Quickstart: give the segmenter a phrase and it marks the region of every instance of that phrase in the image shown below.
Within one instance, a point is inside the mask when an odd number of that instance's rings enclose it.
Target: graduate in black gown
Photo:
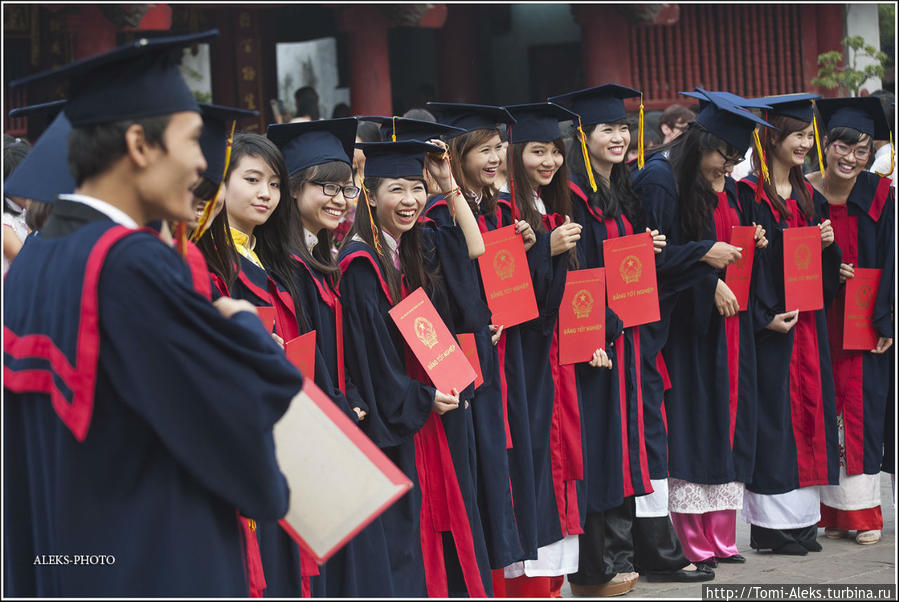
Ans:
[[[348,242],[341,248],[340,257],[346,369],[369,409],[361,428],[415,484],[414,489],[382,515],[396,594],[404,596],[445,596],[449,593],[483,597],[492,591],[483,535],[478,536],[468,514],[475,500],[465,500],[466,490],[456,473],[441,414],[460,410],[459,391],[442,392],[435,389],[403,341],[387,312],[410,292],[423,287],[451,332],[462,332],[484,321],[486,308],[476,295],[477,286],[468,262],[483,252],[483,243],[473,215],[455,185],[441,146],[414,141],[358,144],[366,156],[364,195]],[[453,198],[457,226],[445,228],[417,221],[427,199],[423,171],[426,167],[443,192]]]
[[[824,214],[832,221],[836,243],[842,251],[840,280],[842,285],[855,275],[855,268],[882,269],[877,297],[873,298],[873,323],[877,338],[870,350],[843,350],[843,314],[854,304],[843,286],[827,313],[841,449],[840,485],[821,488],[821,526],[825,527],[825,535],[830,538],[845,537],[850,530],[857,531],[856,540],[860,545],[879,542],[883,521],[880,506],[880,473],[885,439],[886,407],[894,402],[889,390],[893,363],[889,352],[894,336],[893,311],[895,291],[895,191],[889,179],[865,170],[873,140],[887,140],[891,130],[878,98],[855,98],[823,99],[817,103],[827,135],[824,144],[825,172],[808,176],[812,185],[828,199]]]
[[[816,539],[820,510],[818,485],[837,484],[839,476],[839,456],[834,387],[825,310],[801,311],[785,306],[784,277],[784,231],[793,227],[817,226],[820,232],[822,272],[821,285],[825,308],[831,303],[837,291],[842,250],[834,241],[834,230],[826,215],[826,199],[814,190],[802,173],[802,166],[814,136],[813,112],[810,100],[782,103],[777,97],[759,99],[772,105],[762,113],[779,131],[759,132],[769,178],[764,178],[757,147],[753,152],[753,173],[738,182],[740,206],[752,207],[753,221],[764,227],[770,245],[756,255],[759,263],[751,301],[756,338],[758,409],[756,457],[752,477],[746,484],[742,514],[745,521],[751,524],[750,545],[755,549],[790,555],[801,555],[822,550]]]
[[[694,299],[678,315],[676,329],[693,328],[689,332],[701,332],[707,327],[709,317],[717,314],[713,308],[720,271],[740,258],[739,250],[727,242],[710,239],[691,239],[684,226],[690,214],[679,200],[679,195],[696,182],[696,171],[682,167],[687,160],[695,160],[695,150],[702,140],[721,138],[727,143],[728,131],[743,128],[734,125],[736,115],[752,116],[720,94],[709,97],[705,91],[696,89],[709,100],[685,133],[666,146],[656,150],[634,176],[634,187],[640,196],[647,225],[667,235],[667,245],[657,260],[661,320],[641,328],[642,377],[646,440],[653,494],[637,498],[635,528],[637,570],[650,573],[650,578],[662,580],[706,580],[714,577],[711,566],[699,565],[695,572],[682,570],[688,562],[668,516],[669,437],[665,419],[665,390],[675,386],[669,379],[662,350],[672,338],[673,317],[683,292]],[[728,404],[727,373],[722,372],[724,402]],[[707,457],[702,462],[711,462]]]
[[[582,429],[585,434],[583,506],[585,514],[584,532],[579,538],[579,570],[568,577],[574,594],[580,596],[608,596],[626,593],[635,587],[639,575],[634,570],[634,548],[632,539],[633,496],[650,491],[648,466],[643,433],[640,343],[640,327],[624,327],[615,312],[606,307],[606,352],[612,365],[612,371],[599,369],[591,362],[576,365],[577,389],[582,409]],[[578,131],[569,160],[573,220],[584,227],[577,249],[579,267],[583,269],[604,267],[603,241],[640,232],[642,219],[639,199],[632,189],[630,173],[625,163],[625,152],[631,141],[623,99],[640,95],[638,91],[614,84],[607,84],[552,98],[578,113]],[[656,253],[664,247],[666,237],[653,231]]]
[[[474,334],[484,383],[474,392],[473,412],[478,451],[478,495],[493,575],[494,593],[497,597],[506,597],[503,567],[524,559],[535,559],[537,554],[536,516],[530,436],[526,406],[523,357],[518,326],[506,327],[489,319]],[[526,250],[533,242],[533,231],[527,223],[514,217],[509,199],[499,201],[495,193],[495,184],[504,153],[497,125],[514,123],[514,118],[504,109],[496,106],[432,102],[427,105],[436,115],[441,125],[460,129],[443,134],[448,143],[453,173],[471,210],[477,217],[479,230],[484,233],[514,223],[522,235]],[[425,214],[443,226],[452,220],[450,206],[441,195],[429,200]],[[478,266],[473,262],[472,268],[477,274],[481,298],[485,299]]]
[[[513,564],[505,569],[507,593],[511,596],[530,597],[550,597],[560,589],[565,575],[577,566],[577,535],[583,531],[576,489],[583,476],[582,448],[579,401],[574,387],[561,388],[556,329],[557,318],[569,267],[577,265],[573,249],[580,235],[581,225],[571,223],[567,168],[564,163],[564,147],[559,124],[576,116],[557,104],[545,102],[505,107],[517,121],[511,128],[507,160],[509,167],[508,189],[500,190],[500,198],[508,198],[515,209],[536,233],[536,243],[526,252],[539,316],[521,325],[521,346],[524,358],[526,395],[535,484],[538,558]],[[573,368],[567,365],[564,370],[573,381]]]
[[[743,562],[736,545],[736,512],[742,505],[744,484],[752,474],[756,436],[756,363],[751,311],[740,311],[737,298],[726,282],[723,269],[710,276],[717,282],[711,299],[702,297],[697,290],[683,291],[677,297],[663,354],[672,386],[665,392],[669,461],[669,511],[687,560],[715,568],[719,562]],[[764,248],[767,244],[763,229],[751,223],[750,206],[744,212],[737,199],[736,185],[728,174],[749,147],[756,127],[766,123],[742,107],[752,101],[716,92],[684,93],[699,98],[703,116],[699,124],[690,127],[679,143],[679,160],[673,163],[674,176],[679,186],[680,231],[686,241],[708,240],[730,242],[734,226],[754,227],[752,247]],[[714,119],[707,116],[715,108]]]
[[[4,524],[7,596],[245,596],[248,592],[237,512],[277,520],[287,509],[289,491],[276,463],[271,429],[303,382],[245,302],[222,298],[214,305],[194,290],[191,273],[179,255],[143,225],[157,219],[187,220],[192,210],[190,189],[206,165],[198,142],[202,124],[197,105],[169,55],[186,45],[212,37],[210,33],[142,41],[60,69],[58,74],[74,82],[66,114],[72,124],[70,165],[77,188],[74,195],[62,195],[40,235],[29,240],[8,275],[5,302],[4,490],[8,521]],[[73,556],[90,553],[107,555],[103,564]]]
[[[298,332],[286,334],[292,336],[315,331],[315,383],[354,421],[364,420],[367,407],[351,379],[347,379],[344,365],[343,314],[338,289],[339,268],[332,250],[332,235],[348,207],[348,201],[358,198],[361,189],[353,182],[350,158],[354,148],[357,122],[355,118],[270,125],[266,134],[282,151],[287,166],[288,182],[284,188],[285,202],[295,205],[296,211],[281,217],[290,220],[288,230],[303,237],[293,236],[294,281],[299,297],[301,311],[296,320]],[[316,597],[388,597],[394,593],[387,546],[381,518],[376,518],[321,567],[319,576],[312,579],[312,594]]]

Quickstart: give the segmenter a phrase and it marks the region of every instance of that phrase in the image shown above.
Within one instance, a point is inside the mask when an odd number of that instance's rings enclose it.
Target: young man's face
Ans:
[[[192,188],[206,168],[206,162],[199,143],[199,137],[204,124],[198,112],[186,111],[173,114],[163,136],[165,147],[154,147],[150,153],[151,161],[140,177],[139,184],[141,200],[145,205],[148,219],[161,219],[181,221],[187,221],[194,217]]]

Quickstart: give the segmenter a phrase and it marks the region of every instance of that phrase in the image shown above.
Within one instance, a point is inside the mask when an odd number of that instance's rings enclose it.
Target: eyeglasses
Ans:
[[[840,157],[848,155],[851,151],[859,161],[865,161],[868,159],[870,152],[870,148],[866,146],[864,147],[851,147],[840,142],[835,142],[830,145],[835,153]]]
[[[354,185],[341,186],[335,183],[315,182],[310,183],[321,186],[323,193],[327,196],[332,197],[338,195],[342,190],[343,196],[347,199],[354,199],[360,194],[360,188]]]
[[[726,169],[735,167],[739,163],[743,160],[743,155],[738,155],[730,157],[721,151],[719,148],[714,149],[718,152],[721,157],[725,159],[724,168]]]

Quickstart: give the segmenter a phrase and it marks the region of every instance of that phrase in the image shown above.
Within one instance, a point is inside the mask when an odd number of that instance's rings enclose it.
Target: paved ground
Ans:
[[[882,510],[885,522],[881,542],[874,545],[858,545],[853,539],[831,540],[823,537],[823,529],[819,530],[819,541],[824,549],[819,553],[810,553],[802,558],[758,553],[749,547],[749,526],[738,517],[737,526],[737,544],[741,554],[747,558],[747,564],[720,565],[716,571],[716,580],[708,583],[761,584],[795,583],[800,584],[896,584],[896,532],[895,509],[892,502],[890,475],[881,472]],[[636,588],[622,599],[655,598],[701,598],[701,584],[651,583],[642,577]],[[572,597],[567,582],[562,591],[563,597]]]

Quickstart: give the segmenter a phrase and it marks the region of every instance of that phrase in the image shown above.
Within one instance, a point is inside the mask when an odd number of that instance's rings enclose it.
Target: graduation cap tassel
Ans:
[[[236,126],[236,120],[233,121],[227,143],[222,178],[218,188],[210,201],[206,203],[196,228],[191,236],[191,242],[197,242],[208,228],[211,222],[210,217],[213,210],[216,205],[224,187],[225,174],[227,174],[230,162],[234,134]]]
[[[368,213],[375,249],[379,256],[383,256],[383,252],[377,227],[374,221],[371,205],[368,199],[368,193],[367,188],[363,182],[361,187],[364,201],[368,210]]]
[[[877,176],[883,177],[887,177],[892,174],[895,166],[895,149],[893,145],[893,136],[891,131],[889,136],[890,152],[890,165],[889,169],[887,173],[875,172]]]
[[[186,257],[187,253],[187,245],[186,222],[179,222],[175,229],[175,240],[178,252],[182,257]]]
[[[813,126],[818,160],[820,173],[824,176],[825,168],[823,162],[823,157],[817,120],[816,116],[813,113]]]
[[[391,139],[392,143],[397,141],[396,132],[396,117],[392,115],[392,132]]]
[[[757,201],[761,198],[761,193],[764,183],[770,183],[770,178],[766,163],[763,148],[758,133],[758,128],[753,130],[753,141],[759,158],[760,168],[759,166],[760,175],[755,192],[755,200]]]
[[[590,186],[592,191],[596,192],[597,188],[590,160],[586,140],[586,136],[582,126],[580,117],[578,117],[578,129],[582,153]]]
[[[641,169],[645,166],[644,130],[644,114],[643,95],[641,91],[640,100],[638,124],[638,155],[637,160],[638,168]]]

